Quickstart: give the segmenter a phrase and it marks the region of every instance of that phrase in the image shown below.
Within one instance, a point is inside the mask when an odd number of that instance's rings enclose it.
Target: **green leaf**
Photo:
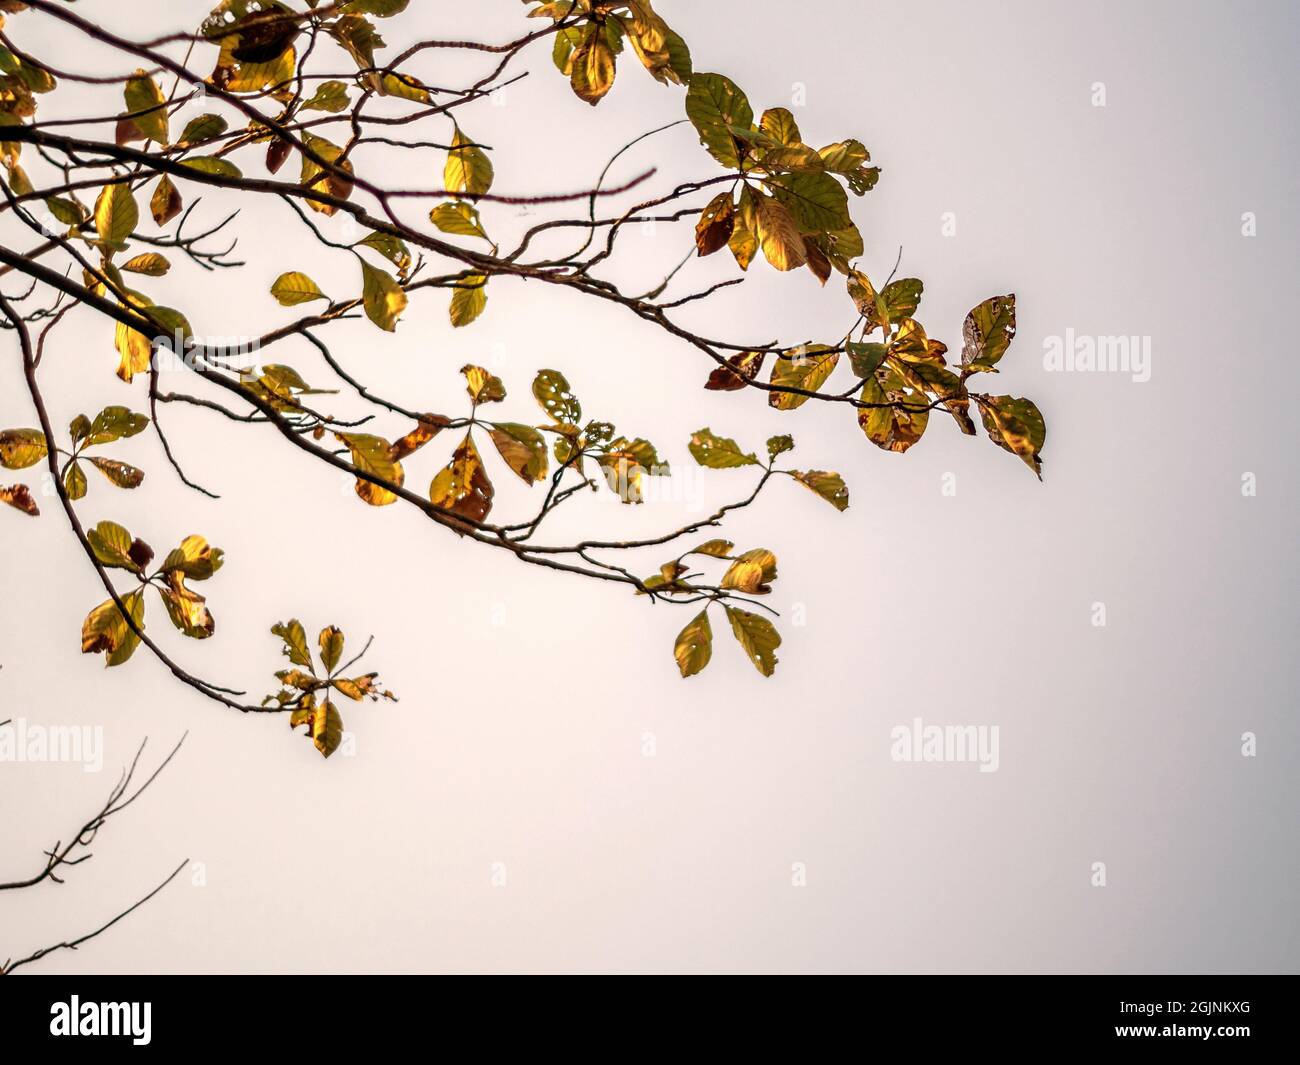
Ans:
[[[74,461],[68,467],[64,476],[64,487],[70,499],[76,501],[85,497],[88,488],[86,476],[79,462]]]
[[[781,637],[769,619],[742,609],[725,606],[726,613],[731,625],[734,636],[758,671],[765,676],[772,676],[778,663],[775,651],[781,644]]]
[[[226,179],[238,179],[242,177],[242,171],[233,163],[226,159],[212,156],[200,156],[180,160],[182,165],[197,172]]]
[[[185,146],[208,142],[220,136],[228,130],[228,124],[225,118],[215,114],[203,114],[191,120],[184,128],[179,144]]]
[[[813,470],[804,472],[794,471],[791,475],[794,479],[814,492],[841,512],[849,507],[849,495],[848,490],[842,478],[838,473]]]
[[[739,169],[740,155],[731,128],[736,127],[747,130],[753,126],[753,110],[744,94],[731,80],[720,74],[700,72],[692,75],[686,97],[685,106],[687,115],[699,134],[702,143],[713,157],[725,167]]]
[[[708,665],[712,654],[712,632],[706,611],[703,611],[681,630],[675,642],[674,655],[683,678],[697,674]]]
[[[1015,294],[988,298],[970,311],[963,325],[963,348],[961,360],[966,372],[992,371],[1004,354],[1016,332]]]
[[[904,278],[891,281],[878,296],[884,304],[887,319],[892,322],[913,317],[917,310],[924,288],[922,280],[912,278]]]
[[[788,435],[779,435],[768,438],[767,447],[770,460],[775,460],[779,455],[793,450],[795,445],[792,436]]]
[[[339,80],[329,80],[320,84],[311,98],[301,105],[301,111],[309,111],[316,110],[331,113],[339,113],[346,109],[350,103],[346,83]]]
[[[106,653],[106,666],[111,667],[123,664],[130,658],[140,643],[140,639],[128,624],[126,618],[113,600],[109,599],[92,610],[83,623],[82,636],[82,653]],[[136,627],[143,628],[144,612],[143,589],[136,589],[121,598]]]
[[[319,288],[312,278],[301,272],[292,271],[280,275],[270,289],[271,293],[282,306],[293,306],[320,299],[329,299]]]
[[[98,413],[86,430],[86,447],[96,446],[135,436],[148,426],[149,420],[146,416],[132,412],[127,407],[114,405],[106,407]]]
[[[690,452],[700,466],[716,469],[734,468],[758,464],[758,458],[752,453],[744,453],[734,439],[716,436],[709,428],[703,428],[692,435],[689,445]]]
[[[541,408],[554,423],[562,425],[576,426],[580,423],[582,416],[581,404],[570,388],[568,381],[560,371],[545,369],[538,372],[532,387],[533,394]]]
[[[410,268],[412,260],[408,247],[401,238],[385,232],[375,231],[355,243],[354,247],[367,247],[376,251],[395,265],[403,277]]]
[[[884,361],[889,349],[884,343],[875,342],[859,343],[850,342],[845,345],[853,372],[860,379],[870,378]]]
[[[773,180],[774,193],[790,212],[803,232],[810,233],[840,230],[852,224],[848,209],[847,195],[842,185],[828,174],[816,172],[800,172],[785,175]]]
[[[142,568],[132,556],[132,547],[135,542],[130,534],[122,525],[109,521],[102,521],[86,532],[87,539],[97,560],[106,567],[119,568],[138,573]]]

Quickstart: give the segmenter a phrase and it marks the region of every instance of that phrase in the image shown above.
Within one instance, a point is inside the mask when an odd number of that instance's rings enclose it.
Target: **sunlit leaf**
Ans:
[[[455,327],[463,327],[477,319],[486,307],[487,299],[486,289],[487,279],[484,275],[472,274],[459,280],[453,289],[449,309],[450,322]]]
[[[777,560],[773,553],[765,549],[755,549],[743,553],[735,559],[724,575],[720,584],[721,588],[743,592],[749,594],[768,594],[771,590],[771,582],[777,578]]]
[[[291,271],[280,275],[273,284],[270,291],[282,306],[293,306],[319,299],[328,299],[312,278],[301,272]]]
[[[215,630],[215,623],[203,597],[186,586],[184,573],[178,569],[171,569],[166,572],[163,585],[157,587],[170,619],[175,627],[186,636],[196,639],[204,639],[212,636]]]
[[[287,622],[279,623],[273,626],[271,630],[272,634],[280,637],[284,643],[283,653],[296,665],[311,668],[312,664],[306,641],[306,634],[301,622],[296,619],[292,619]]]
[[[774,653],[781,643],[781,637],[769,620],[757,614],[735,607],[725,606],[726,613],[736,639],[759,672],[766,676],[772,676],[778,661]]]
[[[735,213],[732,194],[729,190],[718,195],[706,205],[696,226],[695,237],[698,255],[703,256],[711,255],[729,243],[735,224]]]
[[[207,580],[220,569],[224,561],[224,552],[220,549],[211,546],[204,537],[197,535],[190,535],[183,540],[179,546],[168,553],[161,566],[164,571],[176,571],[193,580]]]
[[[128,184],[121,182],[106,186],[97,199],[94,215],[97,232],[100,240],[110,247],[120,247],[129,239],[138,224],[139,214],[136,202]]]
[[[750,128],[753,123],[753,110],[744,94],[731,80],[720,74],[700,72],[691,77],[685,104],[687,115],[699,134],[702,143],[713,157],[725,167],[735,169],[739,167],[740,161],[737,143],[731,131],[731,127]]]
[[[126,463],[97,456],[87,456],[88,461],[92,463],[110,482],[119,487],[129,489],[137,488],[142,482],[145,475],[143,471]]]
[[[44,434],[38,429],[23,428],[0,431],[0,464],[9,469],[20,469],[30,467],[45,457],[48,451]]]
[[[988,298],[970,311],[963,325],[963,348],[961,360],[965,372],[992,371],[1006,351],[1016,332],[1015,294]]]
[[[704,387],[709,390],[724,391],[733,391],[743,389],[748,382],[755,379],[765,359],[765,354],[751,351],[730,356],[725,365],[720,365],[712,371]]]
[[[548,466],[547,450],[544,438],[535,428],[518,423],[494,423],[489,435],[498,451],[509,467],[528,485],[545,479]]]
[[[680,631],[674,646],[674,655],[683,678],[697,674],[708,665],[712,654],[712,631],[706,612],[702,611]]]
[[[991,440],[1006,450],[1018,456],[1041,479],[1041,451],[1045,441],[1046,429],[1044,420],[1036,405],[1031,400],[1010,396],[975,396],[983,422]]]
[[[125,105],[131,121],[147,138],[165,146],[169,141],[168,116],[165,99],[161,90],[152,77],[143,70],[138,70],[127,80],[124,92]]]
[[[361,265],[363,277],[363,307],[368,318],[381,329],[391,332],[395,331],[398,319],[408,304],[408,295],[392,276],[362,259],[358,259]]]
[[[825,345],[806,345],[783,353],[773,364],[769,384],[783,388],[797,388],[812,392],[817,392],[829,377],[838,362],[839,354],[828,350]],[[778,392],[768,392],[769,404],[776,409],[786,411],[795,409],[805,403],[810,396],[798,393]]]
[[[796,471],[791,474],[794,480],[804,485],[841,512],[849,507],[849,495],[848,490],[841,476],[837,473],[824,471],[813,470],[804,472]]]
[[[106,665],[110,667],[123,664],[130,658],[140,643],[140,638],[132,629],[114,601],[110,599],[96,607],[85,619],[82,630],[82,653],[104,653]],[[143,589],[137,589],[122,597],[123,604],[137,628],[143,629],[144,615]]]
[[[753,453],[745,453],[734,439],[716,436],[708,427],[695,432],[692,436],[689,445],[690,452],[700,466],[716,469],[734,468],[758,464],[758,459]]]
[[[546,369],[538,372],[532,387],[533,394],[541,408],[553,422],[563,425],[576,426],[581,422],[582,414],[581,404],[571,390],[569,383],[560,371]]]
[[[437,507],[474,522],[483,522],[491,508],[494,492],[471,434],[467,433],[463,441],[456,449],[449,464],[435,476],[430,488],[430,499]]]
[[[473,197],[488,192],[491,187],[494,175],[493,166],[487,154],[456,126],[444,170],[444,183],[447,191]]]
[[[345,642],[345,637],[341,630],[335,626],[330,626],[321,630],[318,641],[322,664],[327,673],[332,673],[339,663],[341,659]]]
[[[335,433],[336,438],[349,448],[354,466],[359,470],[399,487],[404,484],[404,472],[400,464],[393,456],[393,446],[384,438],[370,434],[356,433]],[[372,506],[386,506],[396,501],[397,497],[391,490],[359,477],[354,488],[358,496]]]

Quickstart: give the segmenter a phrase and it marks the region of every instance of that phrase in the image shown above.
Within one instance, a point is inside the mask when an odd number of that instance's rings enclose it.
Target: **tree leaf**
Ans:
[[[795,445],[792,436],[788,435],[777,435],[769,438],[767,442],[767,447],[770,460],[774,461],[778,456],[793,450]]]
[[[702,611],[682,629],[675,641],[674,654],[681,676],[685,678],[701,672],[709,663],[712,653],[712,631],[706,611]]]
[[[138,70],[127,80],[124,92],[125,103],[130,120],[147,139],[157,142],[161,146],[166,146],[169,142],[168,114],[163,93],[153,78],[143,70]]]
[[[695,239],[698,253],[701,257],[710,255],[728,245],[734,228],[735,220],[735,211],[731,192],[727,191],[719,194],[706,205],[696,226]]]
[[[97,560],[104,566],[110,568],[119,568],[138,573],[143,569],[132,556],[132,550],[135,543],[131,535],[123,526],[111,521],[102,521],[86,532],[87,539]]]
[[[770,621],[762,616],[742,609],[725,606],[726,613],[731,625],[734,636],[758,671],[765,676],[773,676],[778,661],[774,651],[781,645],[781,637]]]
[[[719,587],[725,589],[734,590],[750,594],[768,594],[771,590],[770,583],[777,578],[777,559],[773,553],[765,549],[755,549],[743,553],[735,559],[724,575]]]
[[[162,565],[164,572],[176,571],[193,580],[206,580],[215,574],[224,563],[224,553],[221,549],[210,546],[204,537],[197,535],[190,535],[185,538],[178,547],[169,552]]]
[[[108,185],[102,190],[96,202],[94,217],[98,236],[103,243],[114,248],[123,246],[138,226],[139,216],[137,204],[128,185],[124,182]]]
[[[455,451],[449,464],[434,477],[430,489],[430,500],[438,507],[474,522],[482,522],[491,510],[494,489],[483,467],[481,458],[472,438],[472,433],[468,433]]]
[[[887,320],[894,321],[913,317],[917,311],[924,289],[923,281],[915,278],[901,278],[888,283],[880,294],[880,299],[885,303]]]
[[[390,274],[371,265],[363,259],[357,259],[361,264],[363,279],[363,307],[368,318],[382,330],[395,332],[398,319],[408,304],[407,294]]]
[[[723,539],[713,539],[707,541],[695,548],[689,553],[718,558],[727,558],[735,547],[733,542]]]
[[[122,612],[113,600],[109,599],[92,610],[83,622],[82,635],[82,653],[104,653],[106,666],[111,667],[123,664],[130,658],[140,643],[140,638],[131,628]],[[123,604],[137,627],[143,629],[144,613],[143,589],[137,589],[122,597]]]
[[[454,128],[453,137],[444,170],[444,184],[449,193],[462,194],[472,197],[482,195],[490,190],[494,177],[493,165],[484,151],[465,136],[457,124]]]
[[[155,222],[159,227],[163,226],[180,214],[183,208],[183,201],[181,195],[171,180],[167,175],[163,175],[158,182],[150,202],[151,212]]]
[[[478,212],[471,204],[463,201],[440,204],[430,211],[430,221],[440,230],[450,234],[476,237],[488,240],[487,234],[482,227]]]
[[[307,646],[305,631],[300,621],[292,619],[287,622],[278,623],[271,628],[272,634],[280,637],[284,643],[283,652],[293,664],[309,668],[313,666]]]
[[[307,696],[302,704],[292,712],[290,719],[291,729],[305,724],[308,728],[308,734],[318,751],[327,758],[338,749],[342,741],[343,731],[343,720],[336,707],[327,699],[318,705],[313,697]]]
[[[138,255],[123,263],[121,269],[153,277],[163,276],[169,271],[171,264],[166,257],[158,253],[151,252]]]
[[[204,597],[186,586],[184,573],[178,569],[171,569],[166,572],[164,585],[157,587],[170,619],[175,627],[185,636],[195,639],[206,639],[214,634],[215,622],[206,605]]]
[[[272,285],[270,292],[282,306],[293,306],[320,299],[328,299],[311,277],[301,272],[292,271],[281,274]]]
[[[821,172],[800,172],[784,175],[772,182],[776,197],[789,211],[801,231],[811,233],[839,230],[853,224],[848,209],[847,195],[842,185],[829,175]]]
[[[828,349],[826,345],[805,345],[785,352],[775,362],[772,369],[769,384],[785,388],[799,388],[814,392],[819,390],[833,371],[839,360],[839,354]],[[796,409],[811,397],[797,393],[769,392],[768,396],[770,407],[785,411]]]
[[[576,96],[594,106],[606,95],[614,83],[616,71],[614,54],[603,28],[599,24],[594,24],[572,56],[570,66],[571,84]]]
[[[756,214],[757,222],[756,237],[769,264],[779,271],[788,271],[803,266],[807,260],[803,238],[792,214],[780,201],[770,197],[762,197],[759,201]]]
[[[689,445],[690,452],[700,466],[716,469],[734,468],[758,464],[758,460],[754,453],[744,453],[734,439],[716,436],[709,428],[703,428],[692,435]]]
[[[712,371],[704,387],[708,390],[733,391],[744,389],[746,383],[755,379],[765,359],[765,354],[758,352],[745,352],[728,357],[725,365],[720,365]]]
[[[320,631],[319,638],[319,648],[322,664],[327,673],[332,673],[340,662],[345,642],[345,637],[341,630],[334,626],[329,626]]]
[[[541,408],[552,421],[560,425],[576,426],[581,422],[582,414],[581,404],[570,388],[569,382],[560,371],[545,369],[538,372],[532,387],[533,394]]]
[[[963,325],[963,349],[961,359],[965,373],[985,371],[992,371],[1005,353],[1016,332],[1015,301],[1014,294],[988,298],[970,311]]]
[[[300,110],[305,111],[317,110],[332,113],[339,113],[347,109],[350,103],[346,83],[340,80],[327,80],[320,84],[311,98],[302,103]]]
[[[31,516],[39,516],[39,508],[32,496],[27,485],[21,483],[10,486],[0,486],[0,502],[19,510]]]
[[[403,280],[412,265],[412,258],[409,249],[404,241],[395,235],[379,231],[374,231],[355,243],[353,247],[368,247],[382,255],[398,268],[399,274]]]
[[[486,307],[487,299],[486,289],[487,279],[484,275],[472,274],[459,280],[453,290],[449,310],[451,324],[455,327],[464,327],[478,318]]]
[[[744,94],[731,80],[720,74],[700,72],[691,77],[686,97],[685,106],[687,115],[699,134],[702,143],[713,157],[725,167],[739,169],[740,157],[736,140],[731,131],[733,126],[748,130],[753,124],[753,110]]]
[[[393,445],[383,438],[375,435],[358,433],[335,433],[336,438],[349,448],[354,466],[358,469],[400,487],[404,484],[404,472],[400,464],[393,456]],[[389,489],[359,477],[355,486],[356,495],[373,507],[392,504],[398,497]]]
[[[849,495],[848,490],[840,474],[832,472],[814,470],[804,472],[796,471],[792,473],[792,477],[842,512],[849,507]]]
[[[69,498],[74,501],[84,498],[88,488],[86,475],[79,462],[74,461],[68,466],[64,476],[64,486]]]
[[[495,423],[489,433],[504,462],[528,485],[545,479],[548,466],[546,442],[539,431],[532,427],[518,423]]]
[[[1041,480],[1041,451],[1045,441],[1046,429],[1044,420],[1036,405],[1028,399],[1009,396],[976,396],[975,400],[979,407],[983,423],[994,443],[1021,458]]]
[[[126,463],[97,456],[87,456],[88,460],[112,483],[120,488],[133,489],[141,484],[145,475],[143,471]],[[82,474],[83,488],[84,492],[84,474]]]
[[[43,433],[38,429],[23,428],[0,431],[0,464],[9,469],[20,469],[30,467],[45,458],[47,451],[46,441]]]
[[[189,147],[197,144],[209,142],[219,137],[228,130],[228,122],[222,116],[214,114],[203,114],[193,119],[186,125],[178,142],[180,146]]]
[[[860,400],[875,406],[858,409],[859,425],[870,440],[882,449],[898,453],[905,452],[921,438],[928,424],[930,400],[923,392],[909,391],[896,371],[887,366],[882,366],[865,381]]]

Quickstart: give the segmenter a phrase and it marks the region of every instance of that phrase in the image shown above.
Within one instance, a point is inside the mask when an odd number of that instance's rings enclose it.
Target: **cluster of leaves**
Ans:
[[[686,84],[692,77],[690,52],[685,42],[654,10],[649,0],[556,0],[535,6],[529,13],[529,17],[548,17],[561,27],[554,37],[553,60],[556,67],[569,79],[574,92],[579,98],[594,106],[607,94],[614,84],[617,60],[627,42],[648,72],[660,83]]]
[[[156,555],[152,547],[115,522],[101,521],[86,534],[96,559],[106,570],[122,569],[136,578],[139,586],[120,597],[125,613],[113,597],[93,609],[82,624],[82,653],[104,653],[107,667],[120,665],[129,660],[138,646],[145,623],[145,589],[155,587],[175,628],[192,639],[205,639],[213,635],[216,625],[203,597],[187,585],[186,580],[206,581],[223,565],[223,551],[210,546],[202,536],[190,535],[166,555],[158,569],[148,570]]]
[[[644,476],[666,476],[670,470],[649,441],[617,436],[612,423],[591,420],[582,426],[582,407],[564,375],[548,368],[538,372],[532,386],[533,396],[550,421],[536,425],[485,418],[480,408],[506,400],[506,387],[499,377],[479,365],[462,366],[470,408],[469,417],[458,423],[442,415],[424,414],[410,432],[393,441],[378,435],[344,431],[335,432],[335,438],[349,450],[355,469],[383,483],[360,476],[355,488],[360,499],[373,506],[387,506],[399,498],[388,486],[404,487],[406,474],[402,462],[454,423],[467,429],[448,461],[433,477],[427,496],[438,509],[471,523],[484,522],[491,510],[496,492],[475,439],[475,429],[484,430],[503,462],[529,487],[547,479],[552,454],[562,470],[573,469],[586,480],[585,461],[595,461],[609,487],[626,503],[642,502]],[[554,437],[549,449],[544,433]]]
[[[149,419],[122,406],[114,405],[105,408],[92,420],[82,413],[70,423],[71,450],[56,449],[58,454],[67,456],[60,475],[71,500],[79,500],[87,494],[88,486],[83,460],[97,470],[112,484],[120,488],[133,489],[143,482],[144,472],[133,465],[99,455],[85,454],[91,449],[137,435],[147,427]],[[46,458],[49,446],[44,434],[39,429],[19,428],[0,431],[0,465],[7,469],[22,469],[32,466]],[[35,517],[39,512],[27,486],[19,484],[0,491],[0,499]]]
[[[344,725],[341,715],[331,697],[332,692],[357,702],[385,700],[397,701],[397,697],[381,687],[375,671],[349,678],[343,675],[361,656],[342,664],[345,641],[344,633],[334,625],[322,629],[318,638],[320,668],[318,672],[308,648],[304,627],[296,618],[273,626],[271,632],[282,640],[282,652],[294,666],[275,673],[282,689],[263,700],[263,705],[275,703],[282,708],[291,708],[290,725],[292,729],[305,724],[309,736],[320,753],[327,758],[338,748],[342,740]]]

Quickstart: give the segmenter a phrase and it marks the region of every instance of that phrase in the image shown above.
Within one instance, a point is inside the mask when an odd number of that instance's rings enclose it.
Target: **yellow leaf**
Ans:
[[[398,318],[407,306],[408,298],[406,293],[392,276],[385,271],[370,265],[364,260],[359,259],[363,274],[363,307],[368,318],[382,330],[394,332]]]
[[[683,678],[697,674],[707,666],[711,658],[712,650],[712,633],[706,610],[701,612],[681,630],[675,642],[674,655]]]
[[[139,637],[130,627],[126,619],[114,601],[110,599],[96,607],[85,619],[82,631],[82,653],[105,653],[107,667],[121,665],[128,660],[140,643]],[[142,590],[138,589],[122,597],[123,602],[138,628],[143,628],[144,607]]]
[[[97,233],[100,240],[110,246],[119,247],[125,243],[135,230],[139,220],[138,206],[129,187],[124,181],[104,187],[97,200],[94,215]]]
[[[501,456],[507,464],[525,483],[530,485],[543,479],[546,475],[548,464],[546,444],[540,432],[533,427],[517,423],[495,423],[490,432],[491,438]]]
[[[322,664],[327,672],[332,672],[337,666],[341,659],[345,642],[344,633],[334,625],[325,628],[320,632],[318,641]]]
[[[444,185],[450,193],[463,193],[472,197],[484,194],[490,189],[494,176],[493,166],[486,153],[463,134],[460,128],[456,126],[444,170]]]
[[[616,70],[614,54],[602,26],[594,23],[587,36],[573,54],[571,69],[571,84],[574,91],[581,99],[594,106],[606,95],[614,83]]]
[[[781,643],[781,637],[769,620],[759,615],[742,609],[725,606],[727,616],[731,624],[734,635],[758,671],[765,676],[772,676],[778,661],[774,653]]]
[[[404,472],[399,462],[393,458],[393,445],[383,438],[369,434],[351,433],[335,433],[336,438],[349,448],[354,466],[358,469],[400,487],[404,484]],[[355,489],[359,497],[372,506],[384,506],[392,503],[398,498],[392,491],[362,478],[358,478]]]
[[[839,353],[833,352],[827,353],[826,345],[805,345],[782,353],[773,365],[769,383],[774,386],[803,389],[812,392],[817,392],[829,377],[839,360]],[[776,409],[786,411],[796,409],[811,397],[799,393],[781,392],[769,392],[769,404]]]
[[[293,306],[319,299],[328,299],[311,277],[303,273],[294,271],[281,274],[271,287],[271,293],[282,306]]]
[[[724,575],[720,584],[721,588],[743,592],[749,594],[766,594],[771,591],[770,584],[777,576],[777,560],[773,553],[765,549],[755,549],[743,553],[735,559]]]
[[[459,280],[453,290],[449,310],[451,324],[455,327],[464,327],[478,318],[485,308],[487,300],[486,288],[487,279],[484,275],[472,274]]]
[[[483,521],[491,509],[494,489],[483,467],[482,461],[471,434],[467,435],[455,451],[449,464],[434,477],[430,489],[430,500],[439,508],[475,522]]]
[[[808,261],[803,238],[793,216],[783,204],[771,197],[761,197],[757,209],[757,238],[767,260],[776,270],[787,271],[803,266]]]

